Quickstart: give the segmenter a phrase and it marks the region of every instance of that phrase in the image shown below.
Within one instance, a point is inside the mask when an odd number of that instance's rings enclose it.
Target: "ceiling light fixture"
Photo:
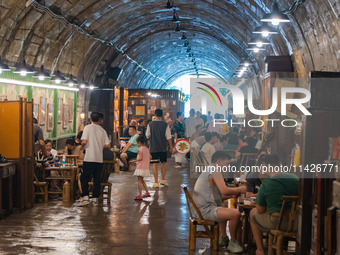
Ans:
[[[180,24],[178,22],[175,30],[175,32],[180,32],[181,31]]]
[[[43,79],[47,79],[51,78],[49,74],[46,71],[45,73],[44,67],[42,64],[40,70],[33,75],[33,78],[37,78],[41,81],[45,80]]]
[[[166,4],[165,8],[170,9],[174,8],[173,7],[173,6],[170,1],[171,0],[168,0],[167,4]]]
[[[17,85],[24,86],[31,86],[41,88],[53,89],[69,91],[74,91],[76,92],[80,90],[77,88],[71,88],[64,86],[48,84],[38,83],[34,82],[30,82],[19,80],[8,79],[0,78],[0,83]]]
[[[57,70],[57,74],[53,77],[52,76],[51,81],[55,82],[56,84],[60,84],[61,82],[65,82],[66,80],[66,78],[65,77],[61,75],[59,70]]]
[[[270,35],[274,34],[278,34],[278,33],[275,29],[271,27],[267,24],[263,24],[262,26],[255,28],[256,29],[252,32],[255,34],[260,34],[264,37],[268,37]]]
[[[26,76],[27,74],[31,74],[35,72],[31,69],[31,68],[27,66],[25,60],[24,60],[22,64],[18,64],[15,71],[12,73],[17,73],[21,75],[22,76]]]
[[[70,79],[69,80],[65,82],[65,84],[71,87],[75,86],[73,85],[78,85],[78,82],[75,80],[73,75],[71,73]]]
[[[290,21],[287,15],[283,14],[279,9],[277,2],[275,1],[273,5],[273,9],[271,13],[264,15],[262,19],[260,20],[263,22],[268,22],[273,24],[274,25],[279,25],[280,23],[289,22],[291,22]]]
[[[247,48],[247,50],[250,50],[254,52],[255,53],[257,53],[262,50],[266,50],[264,48],[254,47],[250,47],[252,48]]]
[[[251,45],[255,45],[259,48],[263,47],[263,45],[268,45],[271,43],[265,38],[263,38],[259,36],[256,36],[252,37],[252,38],[248,44]]]
[[[173,23],[180,23],[180,21],[178,15],[177,16],[175,9],[174,12],[172,20]]]

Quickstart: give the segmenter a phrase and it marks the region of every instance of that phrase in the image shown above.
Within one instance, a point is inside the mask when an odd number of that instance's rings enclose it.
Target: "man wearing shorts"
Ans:
[[[129,134],[131,137],[128,143],[124,148],[121,153],[120,158],[122,161],[124,165],[124,167],[123,171],[127,171],[128,169],[128,161],[130,161],[132,159],[136,159],[137,157],[139,146],[138,148],[136,140],[139,135],[137,132],[136,127],[134,126],[130,126],[129,129]]]
[[[167,146],[169,142],[170,151],[172,151],[172,140],[170,128],[166,122],[162,121],[163,112],[162,109],[155,109],[155,116],[156,116],[155,120],[150,123],[147,128],[146,132],[146,136],[150,141],[150,151],[153,160],[158,159],[161,163],[161,177],[160,184],[167,186],[168,184],[165,179],[166,172],[167,152]],[[153,173],[155,181],[152,188],[159,188],[158,175],[158,163],[153,163]]]
[[[227,250],[232,253],[242,253],[243,249],[236,240],[236,232],[238,224],[240,220],[240,212],[236,209],[223,207],[224,203],[220,206],[216,205],[232,197],[236,197],[242,193],[246,193],[246,187],[244,186],[230,188],[225,184],[222,172],[217,170],[213,172],[207,169],[207,171],[201,173],[196,182],[193,193],[193,198],[203,217],[203,219],[219,222],[220,241],[220,245],[227,245]],[[212,157],[212,166],[227,167],[231,158],[231,156],[225,151],[216,151]],[[230,239],[229,244],[226,232],[226,226],[228,220],[229,222]],[[221,201],[216,202],[215,197],[219,197]]]
[[[299,179],[295,174],[274,172],[267,171],[266,176],[270,178],[263,180],[256,199],[256,208],[252,209],[250,213],[250,219],[252,232],[257,246],[256,255],[264,255],[263,242],[263,238],[262,233],[276,228],[279,218],[282,202],[281,196],[298,196],[298,191]],[[279,165],[279,159],[277,155],[266,155],[264,161],[265,165],[275,166]],[[287,219],[284,217],[281,223],[281,230],[285,230],[287,226]]]

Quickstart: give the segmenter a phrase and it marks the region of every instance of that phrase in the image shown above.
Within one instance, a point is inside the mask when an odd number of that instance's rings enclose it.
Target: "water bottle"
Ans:
[[[59,159],[57,159],[59,158],[55,159],[55,166],[58,167],[59,165]]]
[[[63,155],[62,160],[62,166],[65,167],[66,161],[66,157],[67,156]]]

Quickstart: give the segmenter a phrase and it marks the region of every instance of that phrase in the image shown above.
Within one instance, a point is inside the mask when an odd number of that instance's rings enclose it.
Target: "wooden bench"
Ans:
[[[188,207],[190,215],[189,224],[189,250],[196,250],[196,238],[210,238],[210,245],[214,251],[217,251],[219,247],[219,227],[218,222],[203,219],[202,215],[194,201],[186,186],[181,184],[181,186],[185,194]],[[197,231],[197,226],[203,226],[205,231]]]

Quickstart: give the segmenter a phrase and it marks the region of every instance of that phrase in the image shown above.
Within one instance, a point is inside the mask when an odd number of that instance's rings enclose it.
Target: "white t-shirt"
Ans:
[[[100,125],[92,124],[85,126],[81,139],[82,140],[86,140],[88,141],[85,147],[86,151],[84,159],[84,162],[92,162],[103,163],[103,151],[104,145],[106,145],[110,144],[110,142],[106,132]]]
[[[186,119],[185,122],[186,133],[186,137],[191,137],[196,131],[196,118],[194,117],[190,117]]]
[[[212,157],[212,156],[215,152],[216,151],[214,145],[213,145],[209,143],[205,143],[201,150],[204,154],[204,155],[210,165]]]
[[[54,159],[55,158],[56,158],[58,154],[58,151],[54,149],[50,149],[52,150],[50,151]]]

